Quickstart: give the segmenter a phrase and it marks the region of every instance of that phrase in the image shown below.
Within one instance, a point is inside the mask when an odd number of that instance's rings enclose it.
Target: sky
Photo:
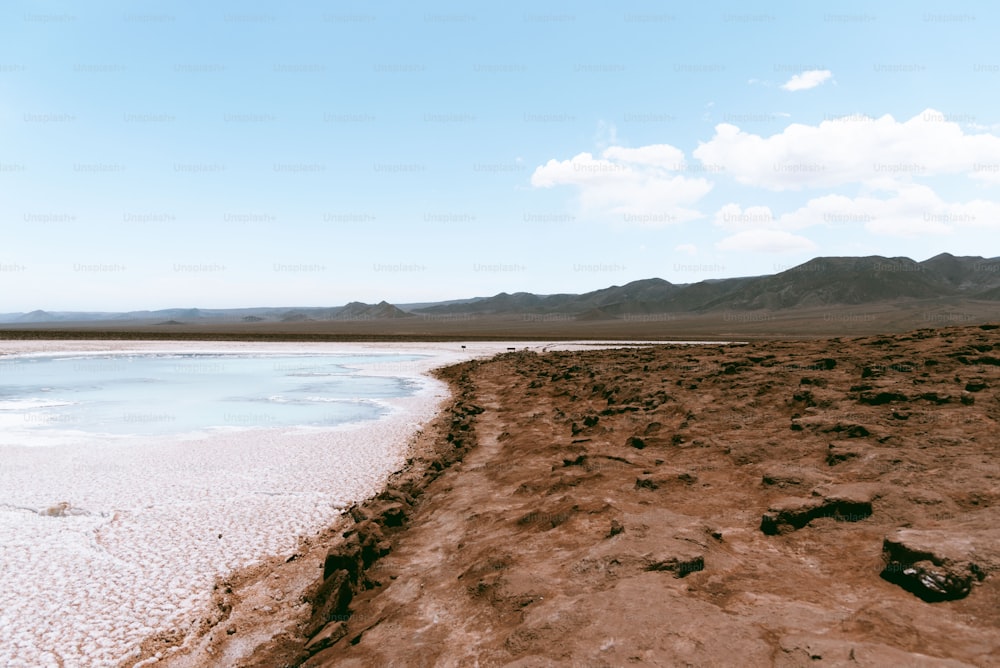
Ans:
[[[0,7],[0,312],[47,310],[132,310],[176,307],[335,306],[351,301],[409,303],[493,295],[499,292],[578,293],[656,276],[677,283],[775,273],[819,256],[1000,255],[1000,52],[996,48],[997,5],[969,2],[793,3],[537,2],[476,3],[327,1],[174,3],[6,0]]]

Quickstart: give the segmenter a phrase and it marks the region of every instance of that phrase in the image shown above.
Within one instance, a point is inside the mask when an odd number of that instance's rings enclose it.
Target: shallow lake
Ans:
[[[205,429],[304,426],[327,427],[382,417],[389,409],[380,400],[409,396],[419,388],[413,378],[361,375],[358,369],[371,366],[385,368],[419,359],[418,355],[255,354],[145,353],[119,354],[19,356],[0,358],[0,417],[7,433],[0,442],[30,445],[53,432],[118,435],[153,435],[197,432]]]

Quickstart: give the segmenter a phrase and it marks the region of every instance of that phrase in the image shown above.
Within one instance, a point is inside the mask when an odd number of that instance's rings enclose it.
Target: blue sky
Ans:
[[[9,2],[0,7],[0,311],[342,304],[349,300],[411,302],[489,295],[502,291],[582,292],[655,275],[680,284],[721,277],[772,273],[821,255],[903,255],[921,260],[941,252],[995,257],[1000,236],[1000,56],[995,48],[999,9],[980,3],[919,2],[815,4],[534,2],[489,3],[213,2],[209,8],[162,2]]]

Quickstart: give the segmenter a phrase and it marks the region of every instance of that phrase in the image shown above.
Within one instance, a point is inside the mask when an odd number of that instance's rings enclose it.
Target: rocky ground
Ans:
[[[411,464],[382,496],[354,509],[343,525],[299,559],[324,575],[296,597],[303,614],[249,656],[228,664],[249,666],[512,665],[990,666],[1000,659],[1000,331],[991,325],[920,330],[903,335],[741,345],[671,346],[549,353],[515,352],[446,369],[456,400],[426,432]],[[220,657],[234,641],[257,634],[266,622],[249,615],[239,624],[222,620],[207,650]]]

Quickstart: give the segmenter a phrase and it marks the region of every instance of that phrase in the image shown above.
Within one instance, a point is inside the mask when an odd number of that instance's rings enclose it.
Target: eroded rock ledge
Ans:
[[[456,397],[444,413],[448,424],[446,433],[431,457],[421,457],[408,462],[407,469],[393,477],[386,489],[375,498],[351,507],[346,513],[353,519],[353,526],[342,533],[342,539],[329,548],[324,562],[322,579],[315,591],[305,596],[312,606],[312,614],[302,634],[308,639],[302,650],[307,657],[316,654],[350,634],[360,635],[365,629],[349,623],[352,617],[350,604],[357,593],[379,587],[383,585],[372,572],[372,565],[392,550],[392,537],[404,527],[414,506],[429,484],[455,463],[461,461],[468,449],[475,444],[475,417],[484,411],[472,402],[475,392],[468,373],[479,364],[474,361],[452,367],[445,372],[452,382]]]

